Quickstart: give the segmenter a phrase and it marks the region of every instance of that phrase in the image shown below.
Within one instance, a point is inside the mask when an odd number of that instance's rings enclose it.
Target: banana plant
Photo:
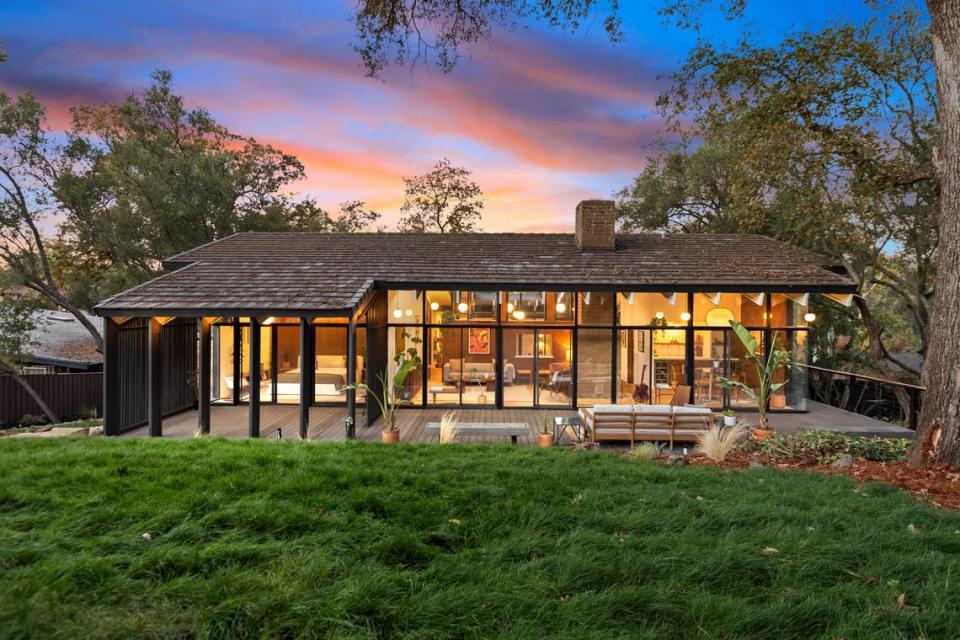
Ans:
[[[413,346],[394,355],[394,372],[391,376],[385,372],[379,373],[377,377],[380,382],[381,388],[380,395],[372,394],[369,386],[364,383],[360,383],[345,385],[342,389],[362,389],[370,393],[381,409],[383,421],[383,431],[389,432],[398,431],[397,420],[398,411],[403,402],[402,393],[410,374],[420,369],[422,363],[417,346],[423,341],[404,332],[404,338],[409,339]]]
[[[729,323],[733,331],[745,349],[745,356],[755,368],[759,381],[756,391],[742,382],[721,376],[718,381],[726,389],[736,388],[745,394],[757,404],[759,416],[759,429],[768,430],[767,408],[770,396],[785,385],[788,379],[774,383],[773,378],[776,373],[790,363],[791,359],[789,352],[777,348],[777,335],[774,334],[770,350],[765,360],[758,352],[758,344],[751,332],[737,322],[730,319]]]

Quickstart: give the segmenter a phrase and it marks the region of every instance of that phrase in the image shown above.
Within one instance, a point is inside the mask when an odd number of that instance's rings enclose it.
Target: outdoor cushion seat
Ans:
[[[632,448],[636,440],[668,440],[672,449],[675,440],[693,442],[713,424],[714,416],[710,409],[705,407],[657,405],[597,405],[592,408],[579,410],[585,426],[592,441],[609,440],[629,440]]]

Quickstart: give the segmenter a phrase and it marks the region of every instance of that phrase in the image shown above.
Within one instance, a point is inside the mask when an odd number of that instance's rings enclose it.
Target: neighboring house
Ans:
[[[105,318],[105,418],[107,433],[117,434],[148,422],[152,434],[160,435],[163,415],[199,405],[199,430],[209,429],[209,404],[249,404],[250,434],[258,436],[260,403],[300,404],[300,434],[307,434],[310,404],[344,405],[346,416],[355,417],[357,397],[342,386],[363,379],[376,391],[379,376],[402,350],[417,348],[425,365],[400,391],[410,406],[574,408],[604,403],[668,402],[677,385],[690,385],[693,401],[717,408],[750,406],[749,398],[722,388],[718,379],[725,375],[753,385],[755,376],[728,325],[733,319],[751,328],[764,346],[775,336],[801,360],[812,316],[806,308],[810,293],[848,300],[857,285],[824,259],[762,236],[615,234],[615,210],[611,201],[584,201],[576,209],[576,233],[365,234],[242,233],[169,258],[164,264],[169,273],[104,301],[95,310]],[[799,368],[771,401],[772,410],[804,411],[807,384]],[[380,417],[376,404],[367,402],[368,424]]]
[[[35,327],[29,334],[28,359],[22,362],[25,374],[72,373],[100,371],[102,367],[102,355],[97,351],[95,342],[86,328],[71,313],[49,310],[41,310],[34,313]],[[85,315],[97,328],[102,330],[103,321],[100,317]]]

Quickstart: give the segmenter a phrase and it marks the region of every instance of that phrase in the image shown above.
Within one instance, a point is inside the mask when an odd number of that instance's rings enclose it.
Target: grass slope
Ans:
[[[944,638],[960,636],[960,515],[935,509],[883,485],[858,486],[845,478],[764,470],[731,473],[708,468],[675,468],[596,453],[489,446],[430,446],[201,440],[185,441],[18,441],[0,441],[0,636],[20,638],[240,637],[435,638]],[[896,606],[900,593],[906,593],[906,607]]]

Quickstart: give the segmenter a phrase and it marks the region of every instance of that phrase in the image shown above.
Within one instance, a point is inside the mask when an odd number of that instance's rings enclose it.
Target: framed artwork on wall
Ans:
[[[473,355],[490,355],[490,329],[486,328],[470,328],[468,331],[468,354]]]

